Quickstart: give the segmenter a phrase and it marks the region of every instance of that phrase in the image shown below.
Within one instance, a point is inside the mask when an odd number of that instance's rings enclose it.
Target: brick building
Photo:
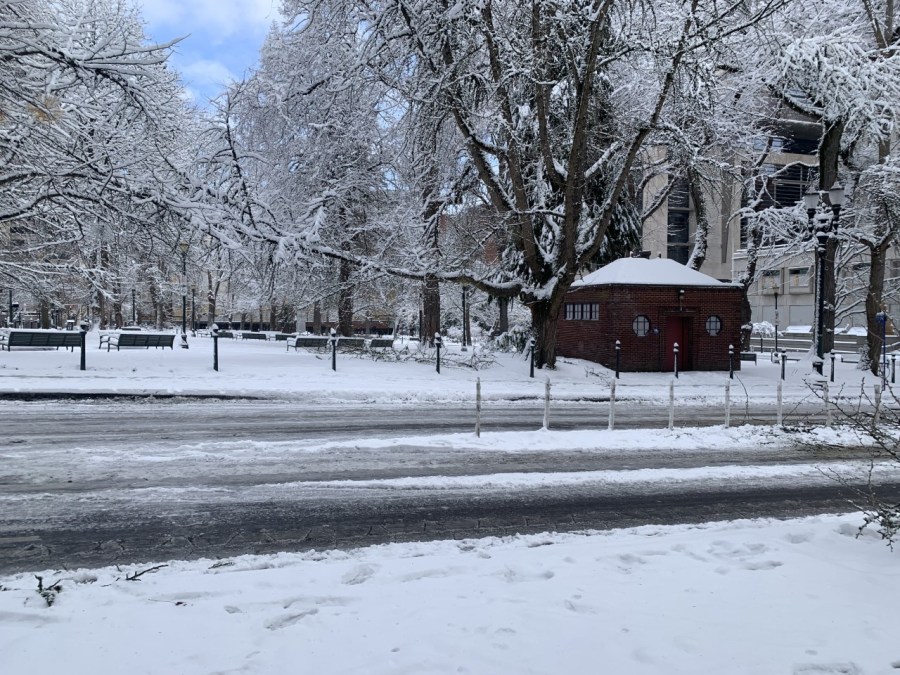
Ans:
[[[734,284],[724,283],[669,259],[626,258],[615,261],[577,281],[567,295],[558,330],[557,349],[559,355],[590,360],[611,368],[615,367],[615,342],[621,341],[621,371],[672,371],[674,367],[674,344],[679,343],[678,370],[727,370],[729,366],[729,344],[735,347],[734,369],[739,369],[740,319],[741,290]]]

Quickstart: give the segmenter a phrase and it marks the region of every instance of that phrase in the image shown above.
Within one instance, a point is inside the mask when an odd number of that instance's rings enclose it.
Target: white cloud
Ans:
[[[226,65],[219,61],[207,59],[197,59],[180,65],[179,69],[184,79],[190,83],[195,91],[204,92],[217,91],[238,78]]]

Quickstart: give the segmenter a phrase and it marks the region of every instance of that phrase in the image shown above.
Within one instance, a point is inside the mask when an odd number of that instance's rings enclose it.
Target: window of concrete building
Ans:
[[[759,284],[761,293],[770,295],[776,292],[781,292],[781,269],[777,270],[764,270],[761,274]]]
[[[633,322],[633,330],[636,335],[642,337],[648,335],[650,328],[650,321],[648,317],[644,315],[638,315]]]
[[[722,321],[720,317],[713,315],[707,318],[706,323],[706,330],[710,336],[717,336],[721,333],[722,327]]]
[[[690,208],[689,185],[685,179],[677,179],[667,201],[667,258],[675,260],[680,263],[686,264],[689,258],[690,250],[689,246],[690,230]]]
[[[807,293],[812,292],[812,279],[809,267],[798,267],[788,269],[788,284],[790,293]]]
[[[762,165],[754,182],[744,193],[742,199],[742,206],[746,207],[752,204],[756,212],[771,208],[790,208],[802,201],[802,197],[809,187],[817,185],[818,177],[816,165],[797,162],[785,165],[773,164]],[[747,247],[748,219],[742,217],[740,239],[742,249]],[[770,237],[766,242],[772,244],[787,243]]]

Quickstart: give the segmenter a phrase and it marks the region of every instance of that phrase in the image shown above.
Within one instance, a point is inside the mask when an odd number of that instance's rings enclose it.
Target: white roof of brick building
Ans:
[[[726,287],[733,284],[723,282],[703,273],[691,269],[671,259],[621,258],[589,274],[582,279],[574,282],[573,287],[604,285],[634,285]]]

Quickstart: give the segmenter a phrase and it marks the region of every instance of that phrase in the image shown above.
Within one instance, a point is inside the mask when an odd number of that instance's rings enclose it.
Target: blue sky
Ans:
[[[190,95],[199,106],[205,106],[207,99],[215,96],[228,81],[242,78],[247,70],[256,64],[259,48],[271,24],[279,18],[278,9],[281,0],[131,0],[141,10],[149,38],[156,42],[164,42],[179,37],[187,36],[175,49],[171,64],[181,73]]]

